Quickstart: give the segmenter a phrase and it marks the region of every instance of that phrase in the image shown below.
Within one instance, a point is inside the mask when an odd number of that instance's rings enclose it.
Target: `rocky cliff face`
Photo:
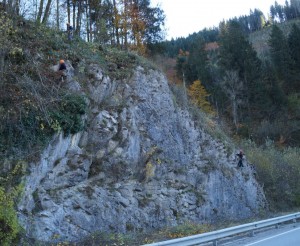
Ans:
[[[73,79],[73,70],[69,69],[70,73],[65,86],[74,91],[85,94],[89,101],[90,113],[86,119],[86,131],[70,136],[57,135],[43,153],[39,162],[30,164],[30,173],[27,178],[24,195],[19,205],[19,217],[28,234],[32,237],[47,241],[62,240],[74,241],[95,231],[123,232],[176,225],[187,220],[207,223],[222,219],[240,219],[252,216],[265,206],[264,194],[254,178],[251,168],[247,165],[242,170],[236,168],[235,155],[234,151],[230,152],[222,142],[214,139],[193,121],[188,111],[176,107],[166,80],[162,73],[153,70],[147,71],[139,66],[128,81],[114,81],[104,75],[98,65],[92,64],[87,68],[88,80],[82,88],[79,83]]]

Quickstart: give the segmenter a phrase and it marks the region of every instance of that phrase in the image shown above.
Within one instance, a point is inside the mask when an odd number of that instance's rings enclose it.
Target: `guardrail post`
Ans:
[[[254,237],[255,235],[255,233],[253,229],[251,232],[250,230],[250,237]]]
[[[295,217],[293,220],[294,225],[293,226],[295,229],[297,221]]]
[[[218,241],[216,240],[213,241],[213,246],[217,246],[218,245]]]
[[[279,229],[279,224],[276,224],[275,227],[277,229]]]

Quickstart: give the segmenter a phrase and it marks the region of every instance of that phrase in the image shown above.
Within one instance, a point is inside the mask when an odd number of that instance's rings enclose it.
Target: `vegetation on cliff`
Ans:
[[[67,37],[66,33],[54,30],[43,25],[38,25],[33,22],[21,19],[25,24],[19,25],[19,18],[1,12],[1,23],[0,28],[4,34],[0,39],[1,45],[1,58],[0,105],[0,194],[0,241],[9,246],[22,231],[18,225],[15,207],[22,192],[22,181],[25,174],[28,162],[36,160],[54,134],[62,132],[66,135],[77,133],[85,128],[84,114],[88,114],[88,100],[79,93],[72,92],[66,89],[59,73],[52,68],[61,59],[68,60],[77,71],[75,75],[84,90],[85,86],[85,70],[87,65],[94,63],[100,64],[105,73],[113,79],[120,80],[127,78],[132,72],[134,67],[138,64],[147,64],[144,59],[135,54],[111,47],[105,47],[96,43],[88,43],[77,37],[70,43]]]

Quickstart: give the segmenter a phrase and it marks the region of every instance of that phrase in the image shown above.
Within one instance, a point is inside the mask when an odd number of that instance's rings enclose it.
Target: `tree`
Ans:
[[[70,0],[66,0],[67,4],[67,15],[68,23],[71,23],[71,7]]]
[[[120,44],[120,39],[119,30],[121,26],[120,22],[121,18],[121,15],[119,14],[118,7],[116,0],[113,0],[113,14],[112,18],[113,26],[113,36],[115,37],[116,41],[116,45],[119,46]]]
[[[44,0],[40,0],[39,9],[37,17],[37,23],[41,23],[42,15],[43,14]]]
[[[43,24],[47,24],[49,17],[50,13],[50,9],[52,2],[52,0],[48,0],[47,3],[44,14],[42,22]]]
[[[56,0],[56,26],[58,30],[60,26],[60,9],[59,0]]]
[[[286,0],[285,3],[285,7],[284,5],[283,10],[286,20],[290,20],[294,18],[293,15],[291,8],[288,1]]]
[[[9,14],[12,15],[17,14],[15,15],[19,15],[20,7],[20,0],[6,0],[8,1],[3,1],[5,7],[5,11]]]
[[[276,72],[277,77],[281,81],[281,85],[284,91],[287,93],[290,91],[292,82],[294,78],[293,73],[294,73],[292,69],[294,66],[288,44],[288,42],[282,31],[277,25],[273,25],[270,36],[269,41],[271,59]]]
[[[210,75],[208,69],[208,56],[206,51],[205,50],[205,43],[203,39],[201,38],[195,38],[194,42],[192,42],[189,54],[187,61],[187,64],[185,68],[185,74],[187,79],[187,83],[191,83],[196,80],[201,80],[206,89],[210,84],[211,80]]]
[[[47,24],[49,17],[51,9],[52,0],[47,0],[47,3],[44,11],[44,0],[40,0],[38,13],[37,17],[36,22],[39,23]]]
[[[185,81],[185,72],[187,64],[189,53],[188,51],[183,51],[181,48],[177,57],[176,67],[177,75],[177,76],[184,81]]]
[[[275,1],[275,8],[276,14],[279,19],[280,22],[283,22],[284,20],[284,11],[282,6],[277,3],[279,2]]]
[[[140,7],[139,8],[141,12],[141,14],[145,27],[143,31],[143,38],[146,43],[155,43],[160,41],[164,38],[164,34],[163,29],[165,17],[163,10],[158,7],[150,7],[150,1],[148,0],[139,0],[138,2]]]
[[[250,29],[252,32],[255,31],[262,29],[264,26],[266,21],[265,18],[264,14],[258,9],[254,9],[254,11],[251,10],[248,19],[249,19],[248,24],[249,22]]]
[[[116,45],[115,28],[119,21],[115,19],[115,17],[119,18],[118,9],[114,7],[114,3],[117,4],[116,1],[104,0],[90,0],[90,5],[91,3],[90,10],[90,32],[91,36],[90,40],[95,42],[99,42],[102,44],[107,44],[110,42],[111,45]]]
[[[267,59],[263,65],[263,76],[264,88],[265,90],[261,91],[264,93],[263,102],[262,104],[261,102],[260,112],[264,114],[265,118],[269,121],[273,121],[274,120],[276,115],[281,114],[281,109],[286,105],[287,101],[287,99],[282,89],[279,84],[279,80],[276,74],[274,66],[273,67]]]
[[[121,22],[123,42],[126,49],[130,46],[130,48],[136,50],[141,54],[145,53],[146,48],[145,44],[149,43],[148,44],[162,40],[162,31],[161,27],[164,23],[164,18],[163,11],[157,7],[155,8],[150,7],[150,0],[122,0],[119,8],[121,9]]]
[[[144,44],[144,35],[146,27],[145,25],[145,21],[143,17],[142,13],[140,9],[139,2],[138,0],[135,1],[134,0],[130,8],[131,9],[130,13],[131,25],[131,38],[133,41],[133,46],[132,44],[133,49],[138,51],[141,54],[145,54],[146,50],[144,49],[146,48]]]
[[[249,42],[246,38],[239,24],[235,21],[231,21],[225,24],[224,25],[221,30],[220,37],[219,66],[220,65],[222,71],[223,77],[226,76],[226,71],[235,71],[238,75],[239,80],[244,89],[243,88],[244,95],[242,96],[243,100],[243,105],[245,105],[247,109],[249,116],[251,112],[251,106],[255,101],[256,96],[255,91],[257,85],[257,81],[260,79],[261,73],[261,63],[257,56],[255,51]]]
[[[209,101],[208,102],[208,97],[210,96],[206,90],[205,89],[200,80],[195,80],[192,85],[191,84],[188,90],[188,93],[191,98],[192,102],[200,108],[205,112],[211,114],[214,112],[212,107]]]
[[[290,0],[290,5],[292,9],[293,13],[295,17],[293,18],[296,18],[300,16],[300,1],[298,0]]]
[[[79,36],[80,36],[81,32],[82,17],[83,3],[82,5],[83,0],[76,0],[77,2],[77,14],[76,23],[75,34]]]
[[[288,42],[291,53],[290,53],[294,63],[294,68],[299,74],[300,70],[300,31],[299,27],[295,24],[293,24],[291,31],[288,37]]]
[[[273,23],[275,21],[276,15],[276,10],[274,6],[272,5],[271,4],[270,11],[270,17]]]
[[[176,63],[176,69],[177,75],[179,79],[182,79],[183,88],[184,92],[184,98],[185,102],[183,102],[185,106],[187,103],[187,99],[186,86],[185,69],[186,71],[187,62],[189,54],[189,52],[185,51],[184,51],[180,49],[179,52]]]
[[[227,70],[229,71],[225,71],[225,74],[221,83],[222,83],[222,87],[227,95],[230,101],[231,105],[232,116],[234,125],[236,129],[238,128],[239,120],[239,115],[238,110],[239,106],[243,103],[242,97],[244,93],[244,87],[243,83],[240,79],[237,71],[231,70]]]
[[[0,39],[0,85],[4,82],[3,80],[3,76],[5,69],[5,57],[7,54],[11,46],[11,42],[9,42],[10,37],[14,34],[14,30],[13,23],[12,19],[6,14],[2,14],[1,12],[0,19],[0,34],[1,32]]]

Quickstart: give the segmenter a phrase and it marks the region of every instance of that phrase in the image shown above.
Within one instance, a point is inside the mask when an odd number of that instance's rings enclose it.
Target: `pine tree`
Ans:
[[[191,44],[190,55],[188,56],[187,63],[185,69],[185,74],[187,79],[187,83],[189,84],[198,79],[202,81],[203,85],[207,88],[210,84],[211,80],[210,75],[208,69],[208,58],[207,53],[205,50],[205,44],[204,40],[200,38],[196,38],[196,40]]]
[[[292,69],[294,66],[289,48],[288,42],[282,31],[277,25],[273,25],[272,30],[270,36],[269,42],[271,57],[272,62],[274,66],[276,74],[281,83],[280,83],[284,91],[287,93],[291,90],[292,80],[293,82],[294,77],[293,75],[294,73]]]
[[[300,31],[299,27],[295,24],[293,24],[291,31],[288,37],[288,42],[291,53],[291,56],[294,62],[295,67],[294,65],[295,70],[299,73],[300,71]]]
[[[222,31],[220,37],[220,57],[219,62],[220,66],[223,71],[223,76],[225,76],[226,71],[236,71],[238,75],[239,80],[243,87],[244,96],[242,96],[243,100],[243,104],[247,109],[249,115],[251,111],[251,104],[255,104],[257,99],[256,92],[257,86],[258,86],[261,74],[261,63],[257,56],[255,51],[249,42],[244,35],[241,28],[237,22],[231,21],[225,25]]]
[[[277,114],[280,113],[280,109],[286,105],[287,101],[287,99],[281,87],[280,87],[278,78],[276,75],[275,68],[271,65],[269,61],[266,61],[264,65],[263,72],[264,89],[265,89],[264,93],[265,95],[264,99],[264,103],[260,109],[261,111],[265,113],[265,115],[270,115],[273,117]],[[273,120],[273,118],[268,118],[270,119],[268,120]]]

